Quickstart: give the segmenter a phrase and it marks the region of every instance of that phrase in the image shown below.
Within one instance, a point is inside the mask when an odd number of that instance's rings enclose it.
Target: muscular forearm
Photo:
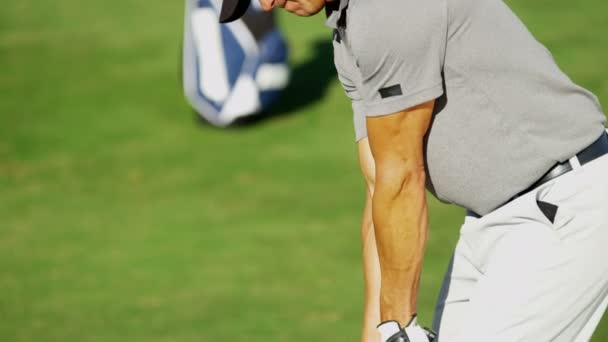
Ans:
[[[378,175],[375,192],[373,199],[373,219],[380,261],[381,275],[381,289],[380,308],[382,321],[391,320],[397,320],[403,324],[407,323],[416,311],[417,294],[424,252],[428,231],[428,224],[424,175],[423,171],[403,173],[397,176],[393,174],[385,177]]]

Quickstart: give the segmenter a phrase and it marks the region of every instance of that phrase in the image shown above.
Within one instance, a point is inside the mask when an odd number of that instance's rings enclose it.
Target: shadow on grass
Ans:
[[[307,60],[293,67],[291,71],[291,79],[290,83],[280,96],[280,98],[266,111],[256,115],[239,119],[232,125],[228,128],[247,128],[265,121],[280,117],[283,117],[295,114],[301,109],[323,99],[331,81],[336,75],[333,63],[333,48],[329,36],[327,40],[318,40],[313,43],[310,48],[314,51],[311,57]],[[211,126],[203,119],[199,115],[195,113],[198,121],[207,126]]]

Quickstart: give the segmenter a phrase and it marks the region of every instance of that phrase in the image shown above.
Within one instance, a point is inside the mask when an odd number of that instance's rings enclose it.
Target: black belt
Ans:
[[[608,153],[608,133],[603,133],[596,141],[586,148],[579,152],[576,156],[581,166],[582,166]],[[550,170],[531,186],[516,196],[516,198],[560,176],[573,170],[573,167],[569,160],[554,165]]]
[[[519,193],[498,207],[503,206],[515,199],[527,193],[552,180],[573,170],[574,169],[569,160],[553,165],[553,167],[532,185]],[[582,166],[604,155],[608,154],[608,133],[603,133],[596,141],[586,148],[579,152],[576,156],[581,166]],[[476,217],[480,217],[482,216],[470,211],[469,213]]]

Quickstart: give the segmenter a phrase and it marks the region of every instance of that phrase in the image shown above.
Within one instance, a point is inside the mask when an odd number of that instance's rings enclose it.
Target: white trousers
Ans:
[[[608,156],[603,156],[581,167],[576,157],[570,161],[576,166],[574,170],[551,181],[481,218],[467,216],[440,294],[433,327],[439,332],[439,342],[483,342],[550,341],[567,342],[589,341],[608,305]],[[559,206],[553,222],[540,209],[537,200]]]

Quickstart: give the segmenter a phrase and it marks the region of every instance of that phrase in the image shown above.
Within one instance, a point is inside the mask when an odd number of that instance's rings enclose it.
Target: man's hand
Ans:
[[[423,257],[428,233],[428,225],[423,147],[425,135],[430,124],[434,105],[434,100],[395,114],[367,118],[367,127],[370,146],[374,158],[376,171],[375,188],[372,200],[372,213],[381,271],[380,311],[382,321],[394,320],[403,324],[410,322],[416,311],[417,296]]]
[[[401,328],[398,322],[394,321],[388,321],[381,324],[377,328],[381,336],[381,342],[434,342],[436,338],[436,334],[432,331],[430,329],[424,328],[418,325],[416,317],[414,316],[409,324],[405,328]]]

